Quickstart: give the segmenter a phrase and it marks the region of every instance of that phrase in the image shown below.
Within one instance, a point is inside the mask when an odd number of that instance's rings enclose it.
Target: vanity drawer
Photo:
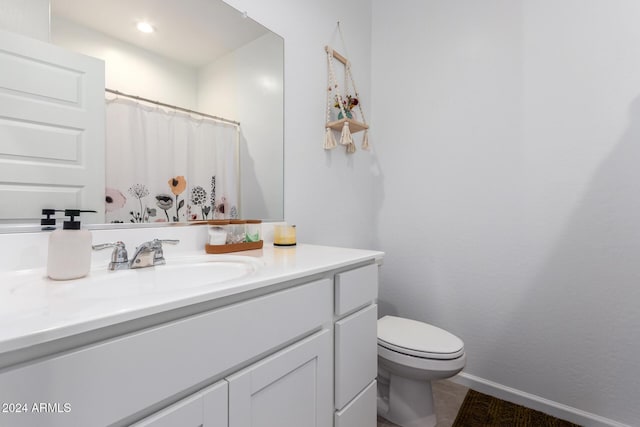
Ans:
[[[335,409],[341,409],[370,383],[377,375],[377,305],[372,305],[335,323]]]
[[[343,409],[335,413],[335,427],[376,427],[377,423],[376,411],[377,400],[376,387],[377,387],[375,379],[355,398]]]
[[[335,275],[335,314],[339,316],[343,315],[358,308],[366,305],[376,299],[378,294],[378,264],[372,264],[367,266],[341,273]]]
[[[70,352],[6,370],[0,374],[0,402],[43,402],[69,404],[70,411],[63,413],[2,414],[0,424],[14,427],[46,425],[52,427],[109,425],[217,376],[268,352],[276,347],[308,333],[331,321],[332,313],[332,282],[324,279],[245,301]]]

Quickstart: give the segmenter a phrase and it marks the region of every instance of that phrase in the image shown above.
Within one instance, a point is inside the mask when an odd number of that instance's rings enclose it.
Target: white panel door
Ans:
[[[281,427],[285,426],[316,427],[331,427],[333,422],[331,371],[332,349],[330,331],[324,330],[271,356],[264,360],[228,378],[229,386],[229,427]]]
[[[54,45],[5,31],[0,31],[0,201],[0,223],[34,222],[39,219],[42,208],[76,208],[97,210],[99,214],[83,215],[83,221],[104,222],[104,153],[105,149],[104,64],[102,60],[71,52]]]

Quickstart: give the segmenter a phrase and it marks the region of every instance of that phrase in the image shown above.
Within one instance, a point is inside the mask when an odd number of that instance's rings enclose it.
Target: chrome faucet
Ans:
[[[114,248],[108,268],[110,270],[130,269],[148,267],[156,265],[162,265],[166,263],[163,253],[162,243],[178,245],[179,240],[166,240],[154,239],[154,240],[146,242],[137,247],[132,259],[128,261],[128,254],[124,243],[120,241],[113,243],[105,243],[91,246],[95,250],[100,250],[112,247]]]
[[[137,247],[135,252],[129,263],[129,269],[149,267],[156,265],[162,265],[166,263],[163,253],[163,249],[162,245],[163,243],[175,245],[179,243],[179,240],[166,240],[154,239],[154,240],[146,242]]]

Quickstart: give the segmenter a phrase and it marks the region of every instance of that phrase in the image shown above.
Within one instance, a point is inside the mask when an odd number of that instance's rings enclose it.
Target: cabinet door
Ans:
[[[202,393],[203,413],[203,427],[228,427],[228,382],[223,380],[207,389]],[[183,426],[183,424],[178,425]]]
[[[325,427],[332,426],[333,411],[332,404],[332,356],[331,335],[329,330],[323,330],[271,356],[228,378],[229,386],[229,427],[280,427],[284,426]]]
[[[133,425],[133,427],[228,427],[228,385],[226,381],[221,381],[206,389],[180,401],[169,407],[156,413]]]

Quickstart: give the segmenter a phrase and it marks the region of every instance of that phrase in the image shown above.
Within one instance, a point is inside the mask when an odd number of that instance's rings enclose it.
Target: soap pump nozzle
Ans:
[[[76,221],[74,218],[80,216],[80,213],[97,213],[97,211],[93,210],[66,209],[64,211],[64,215],[69,217],[69,221],[64,221],[63,228],[65,230],[81,230],[81,225],[80,221]]]
[[[62,210],[50,209],[42,209],[42,215],[46,216],[46,218],[42,218],[40,222],[41,222],[41,230],[46,231],[55,230],[56,226],[56,219],[51,217],[53,215],[57,212],[62,212]]]

